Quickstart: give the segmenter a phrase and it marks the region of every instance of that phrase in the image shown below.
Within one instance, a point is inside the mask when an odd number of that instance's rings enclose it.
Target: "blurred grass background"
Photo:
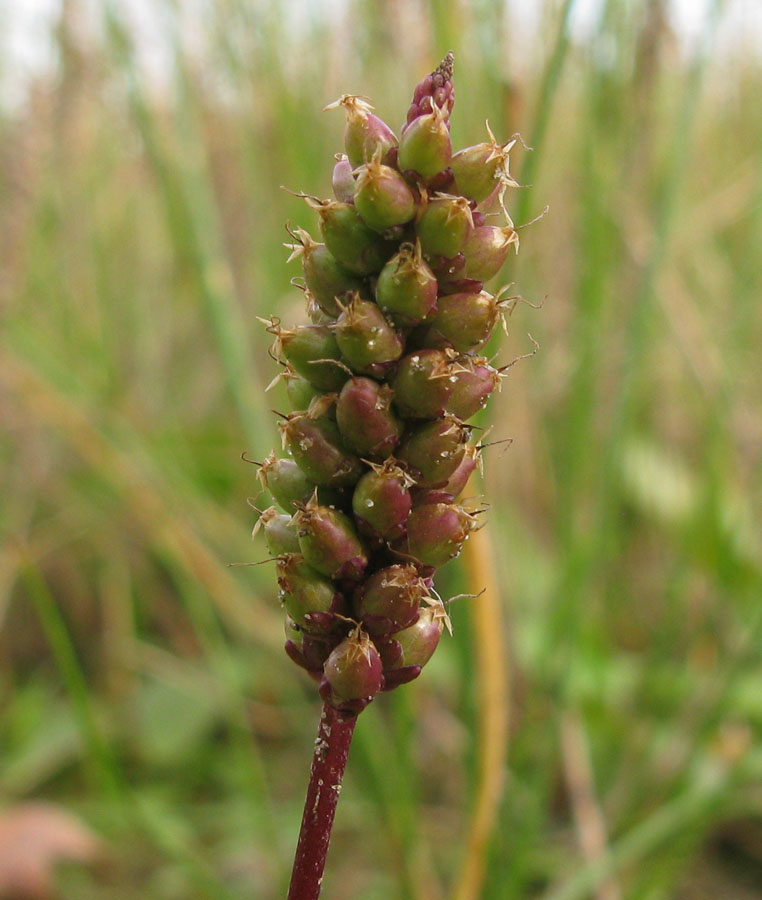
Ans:
[[[537,3],[532,30],[512,2],[417,0],[312,4],[227,0],[190,5],[157,0],[137,33],[127,4],[63,0],[50,34],[54,59],[0,110],[0,409],[2,413],[0,529],[0,803],[42,798],[73,810],[103,838],[105,850],[96,865],[61,872],[63,898],[264,899],[284,897],[299,821],[318,709],[313,686],[285,657],[272,568],[226,568],[266,555],[249,537],[256,473],[238,455],[260,458],[278,441],[270,408],[285,405],[278,391],[262,393],[275,372],[257,316],[299,317],[301,296],[288,282],[300,269],[285,266],[285,220],[314,229],[310,214],[279,185],[327,196],[333,153],[341,149],[342,115],[319,110],[345,90],[372,96],[380,116],[400,124],[413,86],[452,47],[456,56],[455,145],[481,141],[486,117],[499,137],[520,131],[533,152],[515,151],[514,172],[526,186],[509,197],[518,224],[550,211],[527,231],[503,278],[543,310],[518,307],[499,349],[505,362],[539,342],[542,352],[512,369],[490,414],[493,439],[514,438],[485,454],[485,489],[503,620],[495,622],[510,672],[510,747],[497,823],[479,854],[486,870],[483,886],[460,881],[470,807],[480,778],[478,644],[468,600],[452,607],[455,629],[418,682],[373,704],[359,722],[323,888],[326,898],[430,900],[458,899],[640,900],[762,897],[762,468],[762,263],[762,43],[719,40],[730,3],[711,3],[698,39],[688,45],[675,31],[667,0],[607,0],[580,32],[572,29],[575,1]],[[456,562],[439,579],[444,594],[479,588]]]

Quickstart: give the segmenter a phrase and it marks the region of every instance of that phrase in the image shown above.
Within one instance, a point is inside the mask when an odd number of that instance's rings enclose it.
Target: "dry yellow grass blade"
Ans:
[[[452,900],[476,900],[481,895],[491,834],[497,821],[504,782],[509,730],[509,701],[508,670],[504,642],[498,581],[495,571],[493,549],[488,526],[473,533],[465,547],[463,558],[467,573],[469,588],[476,595],[471,602],[478,717],[478,750],[476,794],[470,817],[466,848]]]

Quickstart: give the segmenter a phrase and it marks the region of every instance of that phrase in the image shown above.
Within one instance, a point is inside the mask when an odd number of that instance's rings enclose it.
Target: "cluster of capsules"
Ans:
[[[273,453],[260,464],[259,477],[278,505],[263,511],[258,524],[276,561],[280,598],[286,612],[287,655],[319,682],[320,695],[346,716],[356,715],[379,693],[416,678],[435,650],[449,617],[432,584],[435,569],[457,556],[477,521],[478,507],[457,501],[479,460],[480,448],[468,423],[498,386],[502,372],[480,354],[512,299],[486,292],[482,285],[499,271],[518,239],[514,225],[487,224],[487,217],[503,208],[504,189],[513,183],[508,165],[513,140],[500,146],[489,131],[489,140],[453,153],[448,123],[453,105],[452,53],[438,67],[418,85],[399,139],[360,96],[344,95],[333,105],[346,111],[345,154],[338,155],[332,178],[335,199],[323,200],[300,194],[317,213],[322,243],[295,227],[288,247],[303,264],[303,289],[311,322],[286,329],[276,317],[266,320],[293,410],[280,421],[284,457]]]

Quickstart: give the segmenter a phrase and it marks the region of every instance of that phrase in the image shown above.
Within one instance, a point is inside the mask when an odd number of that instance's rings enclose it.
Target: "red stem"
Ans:
[[[336,807],[356,721],[356,715],[344,720],[332,705],[325,703],[322,711],[312,764],[301,827],[287,900],[318,900]]]

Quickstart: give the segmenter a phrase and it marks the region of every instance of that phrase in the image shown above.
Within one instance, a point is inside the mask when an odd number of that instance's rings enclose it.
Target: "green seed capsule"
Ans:
[[[431,179],[448,167],[452,153],[452,148],[447,120],[447,116],[444,111],[435,106],[433,112],[416,117],[402,132],[398,153],[398,166],[401,171],[413,171],[426,180]]]
[[[334,332],[338,346],[344,358],[352,370],[360,374],[382,377],[389,368],[401,355],[404,348],[404,343],[399,333],[389,324],[377,304],[354,295],[349,304],[343,309],[336,322]]]
[[[326,325],[299,325],[292,329],[285,330],[274,324],[270,329],[277,335],[275,351],[282,353],[296,372],[316,388],[323,391],[338,391],[346,379],[346,374],[342,366],[336,364],[341,361],[341,353],[332,330]]]
[[[256,535],[259,529],[263,531],[270,555],[277,556],[292,553],[299,553],[300,549],[296,531],[292,524],[292,516],[285,514],[279,514],[274,506],[263,511],[252,532],[252,536]]]
[[[314,497],[295,514],[294,519],[300,549],[305,561],[318,572],[333,579],[357,581],[361,579],[368,562],[367,552],[350,518],[338,510],[319,504]]]
[[[453,351],[446,349],[422,349],[409,354],[400,361],[392,383],[395,394],[395,406],[404,418],[432,419],[443,415],[453,386],[451,367],[456,355]]]
[[[337,425],[328,418],[313,418],[305,413],[291,413],[280,425],[284,449],[288,450],[306,477],[314,484],[335,487],[349,486],[355,484],[363,472],[363,466],[358,457],[351,453],[344,447]]]
[[[509,173],[509,153],[517,140],[513,139],[503,145],[499,145],[487,125],[490,140],[464,149],[453,154],[449,164],[459,193],[479,203],[488,197],[498,183],[502,185],[517,185]]]
[[[306,563],[300,554],[288,554],[277,558],[276,567],[281,595],[281,600],[287,613],[296,624],[308,632],[324,633],[333,630],[337,623],[335,614],[345,614],[345,599],[329,579],[319,574]]]
[[[304,197],[309,205],[318,212],[320,230],[328,250],[345,269],[357,275],[368,275],[379,271],[394,252],[395,245],[367,226],[360,217],[354,205],[332,200],[321,201],[310,197]]]
[[[389,669],[397,669],[410,666],[422,667],[429,661],[436,649],[447,621],[447,615],[443,605],[433,603],[421,609],[416,622],[393,635],[393,640],[399,644],[399,651],[393,663],[389,665]]]
[[[293,410],[306,410],[310,405],[310,403],[318,397],[322,396],[322,392],[314,386],[306,379],[292,370],[284,373],[287,394]]]
[[[403,429],[403,425],[391,409],[392,390],[387,386],[379,384],[371,379],[358,376],[348,380],[343,387],[336,404],[336,416],[340,434],[345,446],[362,457],[368,457],[374,459],[383,459],[391,454],[399,442]]]
[[[430,257],[443,257],[451,260],[462,250],[474,227],[471,208],[467,199],[442,193],[432,195],[416,224],[416,232],[424,254]]]
[[[362,295],[366,295],[366,286],[362,279],[342,266],[324,244],[315,242],[309,234],[301,229],[295,228],[291,233],[297,243],[284,245],[292,251],[288,261],[290,262],[298,256],[302,257],[304,276],[307,288],[317,304],[333,320],[339,315],[340,309],[335,299],[352,292],[358,292]]]
[[[422,259],[420,243],[414,244],[401,244],[400,250],[385,265],[379,275],[376,288],[376,298],[379,306],[397,325],[405,327],[415,325],[422,321],[435,310],[438,290],[437,280],[431,269]]]
[[[259,467],[258,476],[264,489],[269,490],[276,502],[287,512],[293,512],[295,503],[306,501],[313,493],[315,486],[293,460],[284,458],[277,458],[273,450]]]
[[[382,161],[390,150],[397,147],[397,138],[387,124],[372,113],[373,108],[368,102],[357,96],[345,94],[333,103],[326,106],[325,110],[343,107],[347,118],[344,140],[346,153],[353,168],[373,159],[376,154],[380,154]]]
[[[415,196],[405,180],[395,169],[381,164],[377,157],[357,170],[357,177],[354,204],[363,221],[374,231],[383,232],[392,227],[407,224],[415,214]]]
[[[412,430],[404,440],[397,454],[399,459],[408,465],[413,472],[417,486],[433,488],[444,485],[460,464],[464,456],[470,430],[453,416],[446,416],[432,422],[428,422]]]

